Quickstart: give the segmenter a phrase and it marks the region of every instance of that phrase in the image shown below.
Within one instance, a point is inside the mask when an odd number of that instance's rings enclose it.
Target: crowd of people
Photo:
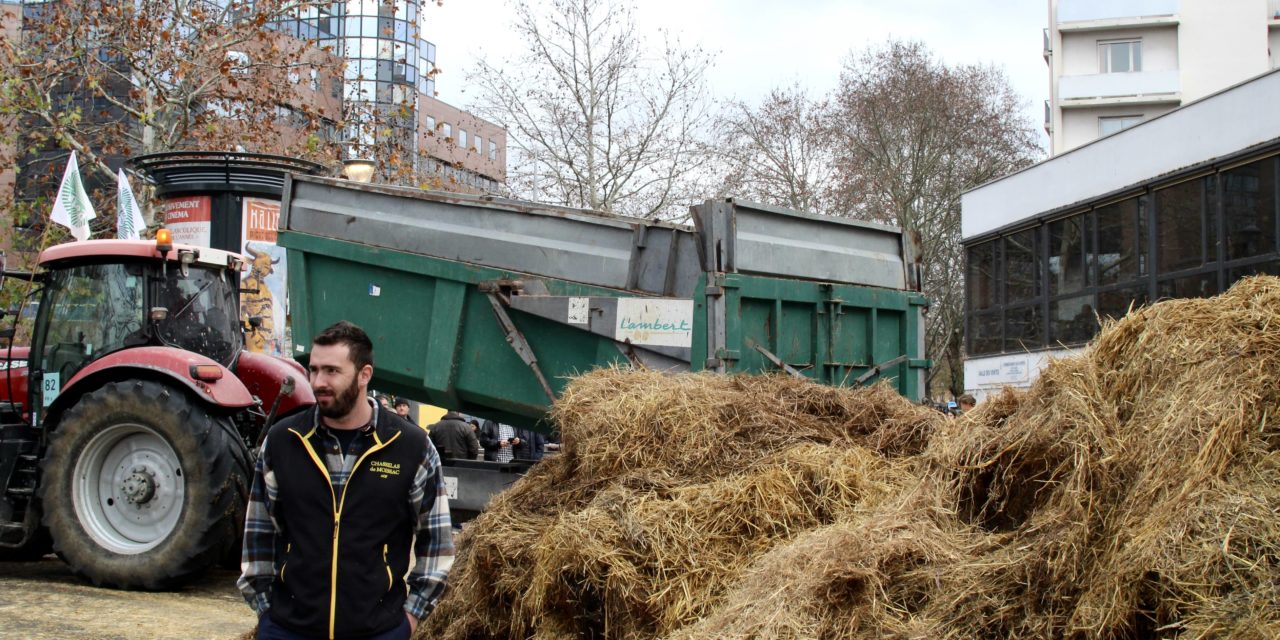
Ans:
[[[539,432],[494,421],[475,417],[455,411],[448,411],[439,421],[426,427],[431,441],[443,459],[483,460],[496,462],[533,461],[541,460],[546,453],[558,451],[560,446],[556,436],[549,437]],[[411,412],[411,403],[406,399],[380,394],[378,399],[384,409],[395,413],[410,422],[416,424]]]

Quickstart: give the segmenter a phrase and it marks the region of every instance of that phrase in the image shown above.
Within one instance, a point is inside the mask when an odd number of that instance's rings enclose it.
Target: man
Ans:
[[[450,411],[445,414],[441,420],[429,427],[429,435],[433,445],[443,458],[461,458],[474,461],[480,454],[480,447],[477,436],[462,414]]]
[[[479,441],[484,450],[484,459],[488,461],[505,462],[511,462],[514,457],[513,448],[519,444],[513,427],[490,420],[485,420],[480,427]]]
[[[546,438],[543,434],[527,429],[515,429],[515,443],[512,448],[513,458],[520,460],[541,460],[544,454],[546,443]]]
[[[373,372],[373,345],[364,331],[349,322],[339,322],[316,336],[312,346],[309,377],[318,405],[277,421],[268,434],[257,461],[246,523],[239,587],[252,608],[259,614],[258,639],[273,640],[360,638],[370,640],[407,639],[442,596],[454,555],[448,506],[439,459],[425,432],[391,413],[380,411],[366,391]]]
[[[410,413],[410,404],[406,399],[398,398],[394,404],[394,410],[399,416],[412,424],[416,424]]]
[[[974,409],[976,405],[976,400],[973,395],[967,394],[963,394],[957,398],[958,412],[961,415],[965,414]]]

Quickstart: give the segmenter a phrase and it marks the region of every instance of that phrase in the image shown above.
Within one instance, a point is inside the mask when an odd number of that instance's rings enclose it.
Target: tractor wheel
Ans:
[[[250,469],[249,456],[229,419],[213,415],[184,391],[153,381],[113,382],[80,398],[66,413],[53,432],[43,466],[42,497],[45,523],[53,539],[54,550],[78,574],[99,586],[154,590],[171,588],[195,577],[237,548],[242,534]]]

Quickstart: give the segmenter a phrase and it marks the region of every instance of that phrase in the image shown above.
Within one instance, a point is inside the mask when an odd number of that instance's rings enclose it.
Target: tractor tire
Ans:
[[[79,575],[98,586],[126,589],[167,590],[192,579],[237,549],[242,536],[251,461],[229,418],[215,415],[184,391],[155,381],[112,382],[81,397],[64,415],[52,433],[43,466],[40,495],[44,509],[44,522],[52,537],[55,552]]]

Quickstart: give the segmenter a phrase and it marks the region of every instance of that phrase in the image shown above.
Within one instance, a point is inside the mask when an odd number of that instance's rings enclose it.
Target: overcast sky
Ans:
[[[835,88],[842,64],[851,51],[882,43],[889,37],[922,41],[947,64],[988,63],[1002,67],[1026,104],[1026,115],[1043,135],[1043,101],[1048,98],[1048,70],[1042,55],[1042,29],[1047,26],[1048,0],[641,0],[635,3],[638,30],[651,43],[661,42],[660,29],[668,30],[686,44],[696,44],[716,55],[708,79],[713,96],[756,103],[772,88],[797,82],[817,96]],[[519,52],[519,44],[511,34],[509,0],[443,0],[443,6],[424,6],[431,20],[425,37],[437,44],[438,90],[440,99],[463,108],[471,107],[466,75],[479,54],[496,61]]]

